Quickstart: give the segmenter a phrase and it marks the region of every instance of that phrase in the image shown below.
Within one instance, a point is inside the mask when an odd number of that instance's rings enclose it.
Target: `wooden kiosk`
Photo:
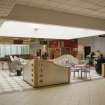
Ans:
[[[70,67],[66,67],[55,64],[52,62],[47,60],[43,60],[36,58],[31,60],[24,66],[23,75],[24,82],[25,81],[27,82],[34,87],[38,87],[52,85],[56,84],[69,83],[70,81]]]

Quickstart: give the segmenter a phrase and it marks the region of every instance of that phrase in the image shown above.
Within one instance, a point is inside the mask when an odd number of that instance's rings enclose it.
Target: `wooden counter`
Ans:
[[[70,82],[70,67],[66,67],[57,65],[50,61],[37,59],[33,59],[29,61],[28,64],[27,64],[24,66],[23,75],[24,80],[30,84],[34,87],[38,87],[43,86],[51,85],[55,84],[68,83]]]

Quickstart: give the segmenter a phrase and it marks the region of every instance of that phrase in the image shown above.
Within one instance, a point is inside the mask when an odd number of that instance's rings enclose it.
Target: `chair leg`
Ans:
[[[91,81],[91,76],[89,71],[89,76]]]
[[[79,76],[79,70],[78,72],[78,78]]]
[[[73,78],[75,78],[75,70],[74,73]]]
[[[86,79],[86,72],[84,72],[84,79]]]
[[[81,80],[82,78],[82,70],[81,72]]]
[[[90,72],[86,72],[89,73],[89,78],[91,81],[91,77]],[[86,78],[87,78],[87,77],[86,76]]]

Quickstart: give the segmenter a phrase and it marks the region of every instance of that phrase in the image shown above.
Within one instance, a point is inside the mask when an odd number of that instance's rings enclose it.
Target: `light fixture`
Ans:
[[[38,28],[34,28],[34,31],[38,31],[40,29]]]

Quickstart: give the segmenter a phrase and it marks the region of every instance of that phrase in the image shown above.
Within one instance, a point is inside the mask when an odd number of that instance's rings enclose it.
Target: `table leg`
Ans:
[[[4,70],[4,62],[0,63],[2,64],[2,70]]]
[[[73,78],[75,78],[75,70],[74,73]]]
[[[2,65],[2,71],[3,69],[3,62],[1,63]]]
[[[81,70],[81,80],[82,78],[82,68]]]

